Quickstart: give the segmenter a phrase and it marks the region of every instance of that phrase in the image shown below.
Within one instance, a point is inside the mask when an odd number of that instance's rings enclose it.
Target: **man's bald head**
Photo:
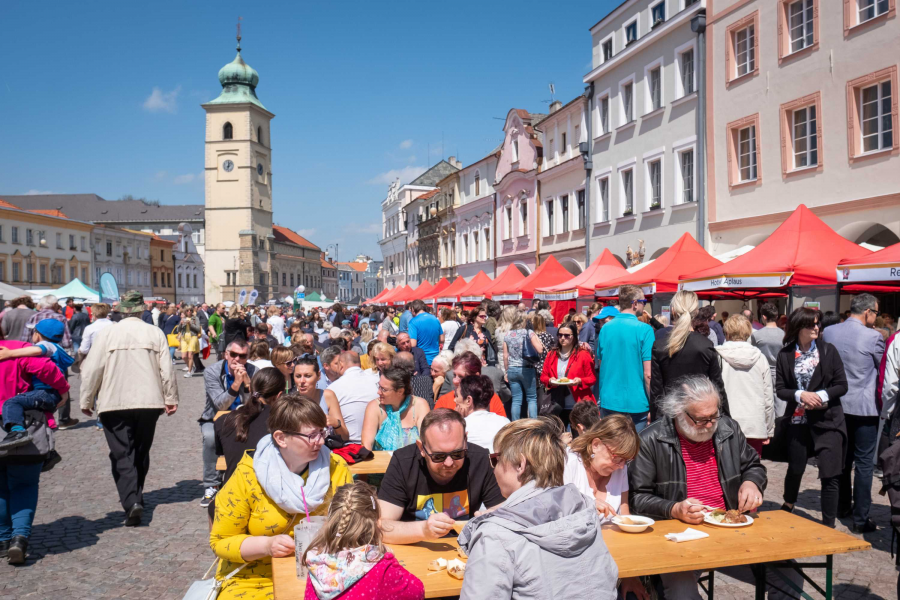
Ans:
[[[399,367],[413,371],[415,370],[415,360],[411,352],[397,352],[392,361],[392,366]]]
[[[341,354],[341,360],[343,365],[345,369],[356,366],[361,366],[361,361],[358,353],[351,351],[346,351]]]

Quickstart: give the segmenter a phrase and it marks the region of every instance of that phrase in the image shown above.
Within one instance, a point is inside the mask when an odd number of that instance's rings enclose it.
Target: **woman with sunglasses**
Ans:
[[[457,329],[456,333],[449,346],[449,351],[455,351],[456,344],[460,339],[467,338],[473,339],[481,349],[483,354],[488,360],[489,364],[496,364],[496,350],[490,334],[485,325],[488,317],[486,309],[483,305],[479,307],[471,310],[467,314],[467,320],[466,324]]]
[[[557,332],[559,347],[551,350],[545,359],[540,379],[541,383],[550,390],[553,402],[561,408],[560,416],[565,424],[568,425],[568,416],[576,402],[588,401],[597,404],[592,387],[596,380],[594,370],[592,353],[579,345],[577,338],[577,327],[569,322],[560,326]],[[565,377],[570,381],[560,384],[558,380]]]
[[[404,368],[391,366],[382,372],[377,387],[378,399],[371,401],[366,408],[362,429],[362,445],[371,450],[394,451],[414,443],[418,440],[422,421],[430,411],[428,403],[425,399],[412,395],[411,372]]]
[[[507,499],[497,509],[468,522],[458,537],[459,545],[469,557],[461,593],[461,598],[566,598],[574,600],[615,600],[618,570],[603,540],[600,519],[593,502],[571,485],[565,485],[563,478],[566,451],[556,426],[542,419],[520,419],[501,428],[494,441],[495,453],[489,455],[501,494]]]
[[[840,479],[847,447],[847,436],[841,398],[849,389],[842,360],[835,347],[819,339],[820,311],[807,307],[799,307],[791,313],[785,332],[784,346],[777,356],[775,392],[778,397],[786,402],[785,421],[776,430],[774,444],[787,453],[788,466],[784,482],[784,502],[782,509],[792,513],[798,495],[801,481],[809,455],[816,455],[821,486],[821,501],[822,523],[833,528],[837,517]]]
[[[293,362],[295,355],[293,351],[289,348],[283,347],[273,349],[270,357],[273,367],[280,371],[284,377],[285,381],[285,392],[289,392],[293,384]]]
[[[318,404],[325,413],[328,427],[345,440],[349,440],[349,434],[337,398],[333,393],[327,395],[324,390],[316,388],[320,378],[319,364],[314,354],[304,354],[294,359],[292,374],[293,385],[291,392]]]
[[[294,556],[293,527],[307,515],[327,516],[331,499],[339,486],[352,483],[352,476],[344,460],[323,446],[327,434],[325,414],[317,404],[295,394],[281,396],[270,407],[267,423],[270,434],[261,439],[254,450],[246,452],[222,490],[210,536],[210,545],[220,560],[216,577],[220,580],[241,568],[222,584],[219,600],[262,600],[273,596],[272,557]]]

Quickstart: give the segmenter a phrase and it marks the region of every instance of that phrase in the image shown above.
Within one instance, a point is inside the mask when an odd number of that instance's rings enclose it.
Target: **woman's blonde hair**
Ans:
[[[724,322],[723,327],[726,341],[746,341],[751,337],[753,329],[749,320],[744,316],[740,314],[736,314],[731,316]]]
[[[519,479],[520,483],[525,484],[533,480],[538,487],[543,488],[555,487],[563,485],[563,475],[565,464],[565,446],[560,438],[558,428],[544,419],[520,419],[504,426],[496,435],[494,441],[495,452],[500,455],[499,460],[513,467],[517,467],[524,456],[525,468]]]
[[[395,355],[394,347],[387,343],[383,342],[378,342],[371,351],[371,356],[373,360],[373,370],[377,370],[377,367],[374,363],[378,356],[380,355],[389,357],[392,363]]]
[[[270,357],[270,361],[276,366],[289,363],[293,360],[295,356],[293,351],[289,348],[282,346],[278,346],[272,350]]]
[[[503,333],[520,328],[515,326],[517,320],[522,313],[519,312],[515,306],[508,306],[503,308],[497,327],[497,331]]]
[[[374,334],[368,323],[363,323],[360,328],[361,331],[360,336],[360,342],[367,343],[373,339]]]
[[[670,305],[670,312],[673,324],[673,328],[669,336],[667,350],[670,357],[681,350],[684,346],[692,330],[691,323],[692,318],[697,314],[699,307],[699,300],[696,293],[682,290],[675,294]]]
[[[227,315],[227,318],[230,319],[238,318],[241,308],[241,307],[238,303],[234,303],[230,308]]]
[[[612,415],[602,418],[600,422],[573,440],[570,445],[571,449],[579,454],[585,463],[590,461],[593,441],[598,440],[608,446],[609,450],[617,456],[627,460],[632,460],[637,455],[640,448],[640,439],[631,418],[623,415]]]
[[[366,545],[378,546],[382,553],[386,551],[382,543],[382,531],[378,524],[380,512],[375,488],[361,480],[339,487],[335,492],[330,504],[326,521],[303,555],[303,563],[307,565],[307,553],[313,548],[319,553],[333,554],[343,549],[355,548]]]

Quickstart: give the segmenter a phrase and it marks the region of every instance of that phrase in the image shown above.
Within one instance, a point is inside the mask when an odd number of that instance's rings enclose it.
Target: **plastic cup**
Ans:
[[[308,574],[308,569],[302,563],[302,559],[303,555],[309,547],[315,537],[323,526],[326,520],[326,516],[311,516],[308,521],[304,518],[301,522],[294,527],[294,534],[296,554],[297,575],[298,579],[305,579]]]

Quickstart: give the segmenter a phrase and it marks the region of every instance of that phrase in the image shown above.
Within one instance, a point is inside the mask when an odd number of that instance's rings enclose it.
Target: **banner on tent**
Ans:
[[[700,291],[712,289],[766,288],[780,288],[789,284],[794,272],[782,272],[778,273],[759,273],[743,275],[739,274],[718,276],[719,277],[688,280],[679,282],[678,287],[679,291],[683,290],[690,291]]]
[[[573,300],[578,298],[578,289],[572,289],[570,290],[552,292],[545,292],[535,291],[534,296],[535,299],[552,301],[567,300]]]
[[[492,296],[492,300],[497,301],[518,301],[522,299],[522,293],[514,293],[512,294],[502,294],[498,295],[496,294]]]
[[[460,297],[460,301],[463,302],[479,302],[483,301],[485,296],[482,295],[478,296],[464,296]]]
[[[101,275],[100,280],[101,301],[110,304],[119,300],[119,293],[117,283],[113,275],[107,272]]]
[[[455,297],[442,297],[437,299],[437,302],[444,303],[450,303],[452,304],[457,302],[457,298]]]
[[[900,263],[891,263],[887,264],[837,267],[837,280],[841,283],[869,282],[878,281],[900,281]]]
[[[239,294],[238,303],[240,305],[244,305],[247,298],[247,291],[246,289],[242,289]]]
[[[595,297],[600,298],[609,298],[618,296],[618,286],[614,287],[595,289]],[[652,295],[656,293],[656,282],[653,283],[640,285],[644,295]]]

